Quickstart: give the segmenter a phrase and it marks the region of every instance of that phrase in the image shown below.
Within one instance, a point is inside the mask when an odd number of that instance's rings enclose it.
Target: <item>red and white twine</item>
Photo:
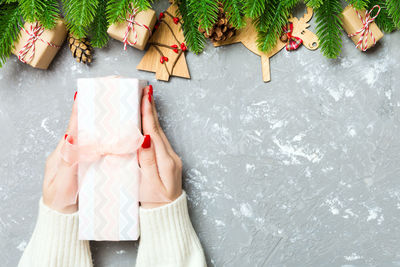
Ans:
[[[128,18],[126,20],[128,23],[127,28],[125,32],[124,39],[123,37],[124,50],[126,50],[126,48],[127,44],[131,46],[137,45],[136,44],[138,39],[138,35],[136,30],[135,29],[134,25],[136,25],[142,27],[143,27],[149,31],[150,35],[152,33],[149,27],[146,25],[139,22],[135,21],[135,18],[137,13],[137,9],[135,7],[130,14]],[[131,43],[128,39],[129,34],[132,29],[134,33],[134,41],[132,42]]]
[[[374,45],[376,44],[376,40],[374,36],[370,30],[370,25],[380,13],[381,8],[379,5],[375,5],[370,11],[366,10],[365,15],[365,19],[361,16],[359,12],[355,9],[356,13],[364,26],[361,29],[356,32],[352,34],[348,34],[349,38],[357,35],[360,34],[360,38],[358,42],[357,43],[356,48],[360,47],[361,46],[362,51],[366,51],[367,50],[368,42],[368,35],[370,35],[373,41]],[[371,13],[375,8],[379,8],[375,16],[371,17]],[[365,38],[365,43],[364,41]]]
[[[44,29],[41,24],[40,24],[36,22],[35,24],[31,24],[28,31],[26,28],[21,28],[30,36],[26,43],[18,53],[18,58],[21,62],[26,63],[28,62],[25,60],[26,55],[31,50],[31,54],[28,60],[29,63],[33,58],[35,54],[35,44],[37,40],[39,40],[48,45],[55,48],[59,48],[61,47],[50,42],[46,41],[41,38],[40,37],[44,31]]]

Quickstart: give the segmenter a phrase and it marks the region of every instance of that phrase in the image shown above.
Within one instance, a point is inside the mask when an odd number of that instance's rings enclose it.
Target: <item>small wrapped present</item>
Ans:
[[[33,67],[41,69],[47,69],[66,38],[67,34],[67,30],[63,20],[58,20],[54,28],[50,30],[42,28],[44,27],[38,23],[25,23],[24,28],[21,29],[21,35],[12,52],[17,56],[19,60],[32,66]]]
[[[142,90],[147,85],[147,81],[135,79],[116,77],[106,77],[102,78],[88,78],[78,79],[78,92],[76,101],[78,106],[78,139],[79,169],[78,173],[79,189],[79,240],[137,240],[139,233],[138,215],[139,201],[140,171],[137,158],[137,151],[143,141],[143,137],[141,133],[141,120],[140,111]]]
[[[343,13],[343,18],[342,20],[344,29],[348,34],[356,45],[357,48],[362,51],[365,51],[376,44],[383,36],[383,34],[374,21],[379,14],[381,8],[377,5],[368,11],[364,10],[356,10],[351,4],[344,9]],[[372,17],[372,12],[377,8],[376,14]]]
[[[107,32],[111,37],[124,43],[124,50],[126,50],[126,46],[129,45],[134,47],[140,50],[144,50],[151,34],[153,29],[156,22],[156,15],[155,11],[150,9],[145,11],[137,12],[136,9],[132,9],[128,15],[125,22],[112,24],[108,29]]]

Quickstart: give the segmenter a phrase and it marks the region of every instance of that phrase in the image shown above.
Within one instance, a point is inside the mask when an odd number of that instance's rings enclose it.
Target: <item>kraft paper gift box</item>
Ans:
[[[39,23],[25,23],[23,29],[21,29],[21,34],[19,40],[14,44],[15,46],[11,53],[15,54],[23,62],[40,69],[47,69],[62,45],[67,35],[67,29],[63,20],[58,20],[54,28],[50,30],[48,29],[44,29]]]
[[[350,4],[344,10],[342,13],[343,15],[342,24],[343,22],[343,28],[348,35],[353,34],[363,28],[363,24],[360,18],[358,17],[357,12]],[[377,23],[373,22],[369,24],[369,29],[372,34],[377,42],[383,37],[383,34],[376,24]],[[368,49],[374,45],[374,41],[370,34],[368,34],[368,39],[366,43],[366,37],[364,37],[363,44],[366,45],[366,49]],[[350,38],[357,45],[360,39],[361,35],[362,34],[358,34]],[[366,14],[365,10],[358,10],[359,15],[365,20]],[[362,50],[362,45],[358,46],[358,50]],[[370,15],[376,14],[375,13]]]
[[[147,85],[147,81],[134,79],[115,77],[106,77],[102,78],[90,78],[78,79],[78,92],[76,100],[78,107],[78,141],[79,161],[78,170],[79,192],[79,240],[137,240],[139,235],[138,215],[139,201],[139,179],[140,172],[137,160],[137,150],[144,140],[140,132],[141,126],[140,106],[143,88]]]
[[[132,46],[140,50],[144,50],[148,41],[152,31],[156,22],[156,14],[154,10],[149,9],[149,10],[139,12],[136,14],[128,14],[126,21],[119,23],[115,23],[110,26],[107,31],[110,37],[123,42],[128,29],[127,40]],[[135,22],[130,24],[129,19]],[[132,17],[129,16],[132,15]]]

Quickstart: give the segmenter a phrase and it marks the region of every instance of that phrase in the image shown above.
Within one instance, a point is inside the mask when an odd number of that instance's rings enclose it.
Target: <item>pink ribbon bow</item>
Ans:
[[[363,25],[363,27],[354,33],[352,34],[348,34],[348,37],[352,37],[357,35],[360,34],[360,38],[358,42],[357,43],[356,48],[360,47],[361,45],[362,51],[366,51],[367,50],[368,40],[369,33],[374,43],[373,45],[377,44],[376,43],[376,40],[371,31],[370,30],[370,25],[380,13],[381,8],[379,5],[375,5],[370,11],[366,10],[365,15],[365,19],[361,16],[359,12],[355,9],[356,12]],[[371,17],[371,15],[372,11],[376,8],[378,8],[378,10],[375,16]]]
[[[30,36],[26,43],[18,53],[18,58],[21,62],[26,63],[28,62],[25,59],[26,56],[28,52],[32,49],[32,51],[28,61],[30,61],[33,59],[35,52],[35,44],[37,40],[39,40],[46,44],[55,48],[59,48],[61,46],[58,46],[42,39],[42,38],[39,37],[43,34],[44,30],[44,27],[43,29],[42,25],[37,22],[35,24],[31,24],[30,27],[29,32],[26,28],[21,28]]]
[[[137,12],[137,8],[133,8],[131,12],[126,20],[128,23],[127,28],[124,35],[123,42],[124,46],[124,50],[126,50],[126,47],[128,43],[131,47],[132,46],[136,45],[138,37],[137,31],[135,30],[134,25],[136,25],[142,27],[143,27],[149,31],[149,32],[151,36],[151,31],[149,27],[146,25],[135,21],[135,19]],[[132,29],[134,33],[134,42],[130,42],[128,39],[129,34]]]
[[[73,144],[68,140],[70,137],[65,140],[61,150],[61,158],[73,168],[79,163],[90,163],[95,162],[103,158],[105,164],[104,167],[108,173],[113,173],[119,166],[119,158],[131,156],[137,152],[143,142],[144,138],[139,129],[135,127],[134,129],[126,129],[126,134],[122,133],[120,134],[121,138],[117,138],[106,143],[100,141],[100,138],[88,134],[88,135],[81,134],[77,145]],[[63,194],[57,194],[53,204],[57,207],[62,208],[77,203],[77,198],[84,181],[81,177],[85,177],[87,169],[83,169],[82,166],[87,166],[87,164],[83,165],[79,165],[79,179],[77,176],[76,185],[71,189],[75,192],[70,192],[68,197]],[[75,141],[76,139],[76,133],[72,134]],[[140,174],[140,169],[137,164],[138,173]]]

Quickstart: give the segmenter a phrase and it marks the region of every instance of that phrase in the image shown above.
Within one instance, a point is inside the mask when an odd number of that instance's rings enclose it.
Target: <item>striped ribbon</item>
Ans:
[[[135,19],[137,12],[137,8],[133,8],[131,12],[126,20],[128,23],[127,28],[125,32],[124,39],[123,37],[124,50],[126,50],[126,48],[127,44],[131,46],[137,45],[136,44],[138,39],[138,35],[136,30],[135,29],[134,25],[136,25],[142,27],[143,27],[149,31],[150,35],[152,33],[149,27],[146,25],[139,22],[135,21]],[[132,29],[134,33],[134,42],[130,42],[128,39],[129,34]]]
[[[26,63],[28,62],[25,60],[25,58],[29,51],[31,51],[31,54],[28,60],[29,63],[33,58],[35,54],[35,44],[37,40],[39,40],[48,45],[55,48],[59,48],[61,47],[50,42],[46,41],[39,37],[43,34],[44,30],[44,29],[41,24],[40,25],[37,21],[35,24],[31,24],[28,30],[24,28],[21,28],[30,36],[26,43],[18,53],[18,58],[21,62]]]
[[[361,21],[363,25],[363,27],[359,30],[354,33],[350,34],[348,34],[348,37],[352,37],[357,35],[360,34],[360,38],[358,42],[357,43],[356,48],[360,47],[361,45],[362,51],[366,51],[367,50],[368,40],[368,35],[370,35],[373,41],[374,45],[376,44],[376,40],[371,31],[370,30],[370,25],[380,13],[381,8],[379,5],[375,5],[370,11],[366,10],[365,15],[365,19],[361,16],[359,12],[355,9],[356,13]],[[378,10],[375,16],[371,17],[371,15],[372,11],[376,8],[378,8]]]

